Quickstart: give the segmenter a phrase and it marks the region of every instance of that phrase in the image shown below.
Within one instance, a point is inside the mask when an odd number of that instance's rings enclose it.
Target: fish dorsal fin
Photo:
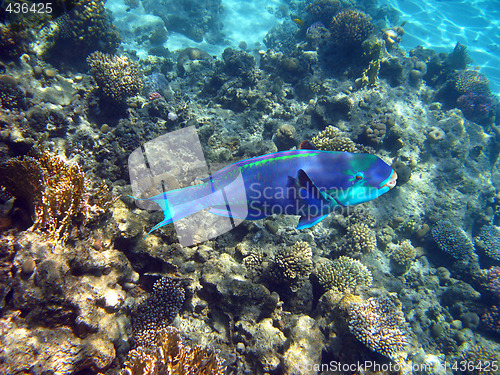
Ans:
[[[317,150],[317,149],[309,140],[306,140],[302,141],[299,147],[299,149],[308,150]]]

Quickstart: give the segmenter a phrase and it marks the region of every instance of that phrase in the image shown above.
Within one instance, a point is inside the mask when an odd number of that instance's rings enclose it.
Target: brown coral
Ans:
[[[202,375],[224,375],[226,367],[222,365],[222,360],[213,350],[199,346],[190,347],[183,344],[178,330],[173,327],[166,327],[156,332],[156,345],[149,347],[140,347],[131,351],[129,357],[119,375],[164,375],[168,374],[187,375],[195,374]]]
[[[337,259],[321,263],[317,267],[315,273],[317,276],[319,282],[325,290],[333,290],[340,293],[355,293],[357,289],[364,287],[369,287],[372,283],[373,279],[371,273],[366,266],[357,260],[344,256],[342,256]]]
[[[281,247],[277,252],[274,259],[274,264],[272,270],[273,275],[277,280],[289,284],[292,291],[297,291],[304,283],[308,279],[313,267],[312,256],[312,251],[310,245],[306,242],[302,241],[298,241],[291,247]]]
[[[88,56],[87,61],[91,68],[91,71],[103,95],[115,101],[119,102],[124,100],[128,97],[135,95],[142,89],[143,85],[142,77],[139,69],[137,65],[125,56],[114,56],[97,51]]]
[[[346,242],[346,250],[349,255],[354,257],[358,257],[363,253],[371,252],[375,249],[377,245],[375,232],[366,224],[362,222],[358,222],[349,226],[347,229],[347,233],[345,238]]]
[[[330,27],[331,36],[334,43],[341,48],[346,48],[359,47],[364,40],[373,32],[373,26],[371,23],[371,18],[363,12],[353,9],[349,9],[340,12],[333,18]]]
[[[312,142],[317,149],[321,150],[330,151],[357,152],[357,145],[349,138],[342,135],[340,130],[333,126],[328,126],[316,136],[312,138]]]
[[[68,236],[68,230],[78,216],[84,222],[104,212],[112,203],[112,199],[107,193],[107,187],[103,186],[99,189],[96,197],[97,201],[90,202],[93,198],[86,187],[84,174],[77,163],[69,163],[63,160],[60,156],[48,153],[43,153],[36,157],[25,156],[23,159],[15,158],[9,160],[0,165],[0,185],[24,204],[30,211],[34,217],[34,221],[30,230],[39,230],[46,233],[50,237],[56,240],[66,240]]]
[[[366,301],[358,303],[352,303],[348,308],[348,312],[349,316],[348,320],[349,330],[356,338],[370,349],[389,358],[398,362],[403,361],[409,344],[409,328],[401,308],[394,303],[389,297],[382,297],[371,298]]]

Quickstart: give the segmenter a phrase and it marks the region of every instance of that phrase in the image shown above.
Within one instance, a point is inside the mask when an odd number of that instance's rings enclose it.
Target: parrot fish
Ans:
[[[313,149],[299,149],[272,153],[244,160],[231,164],[202,180],[204,183],[173,190],[145,199],[157,203],[164,212],[164,220],[154,226],[148,234],[161,227],[206,209],[213,214],[243,220],[259,220],[274,214],[300,215],[297,229],[309,228],[320,222],[338,207],[355,205],[372,200],[387,192],[396,185],[397,173],[379,157],[369,154],[317,150]],[[232,184],[238,177],[244,183]],[[238,197],[230,200],[228,205],[227,197]]]

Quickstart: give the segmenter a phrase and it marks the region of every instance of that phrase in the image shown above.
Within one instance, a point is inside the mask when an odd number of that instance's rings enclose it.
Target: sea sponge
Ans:
[[[405,357],[409,342],[409,328],[401,308],[394,303],[389,297],[383,296],[379,297],[370,298],[366,301],[350,304],[348,310],[348,322],[349,330],[356,338],[370,349],[397,362],[401,362]]]
[[[327,126],[324,130],[320,132],[317,136],[313,137],[311,141],[315,147],[320,150],[331,151],[357,152],[357,145],[349,138],[342,135],[340,130],[333,126]]]
[[[371,272],[359,261],[346,256],[342,256],[337,259],[324,262],[319,264],[316,268],[315,273],[319,282],[325,290],[333,290],[340,293],[355,293],[357,289],[371,286],[373,280]]]
[[[142,76],[137,65],[125,56],[114,56],[97,51],[88,56],[87,61],[91,68],[91,71],[99,87],[100,92],[106,97],[119,102],[124,100],[128,97],[136,94],[142,89],[143,85]]]
[[[432,227],[432,236],[435,241],[442,250],[450,255],[455,259],[468,261],[476,258],[474,250],[474,245],[463,229],[458,227],[446,220],[440,220]]]
[[[0,186],[4,187],[9,194],[16,197],[27,207],[34,217],[34,222],[30,230],[38,230],[44,233],[49,237],[57,241],[65,241],[69,234],[69,229],[76,221],[85,222],[105,212],[113,202],[106,185],[102,185],[94,194],[87,188],[84,174],[77,163],[68,163],[59,156],[45,152],[35,157],[14,158],[0,164]]]
[[[149,347],[139,347],[129,352],[128,359],[124,364],[122,369],[119,375],[159,375],[172,374],[187,375],[195,373],[201,375],[221,375],[225,374],[226,366],[223,366],[223,360],[217,355],[213,349],[198,346],[191,347],[183,344],[179,331],[173,327],[165,327],[155,332],[155,337],[154,344]]]
[[[138,346],[151,347],[155,346],[157,339],[156,333],[161,329],[167,327],[175,318],[180,310],[185,299],[185,290],[180,281],[167,276],[165,276],[154,283],[152,292],[140,301],[134,309],[133,318],[133,330],[135,345]]]
[[[329,27],[333,43],[338,46],[345,49],[356,47],[360,47],[362,42],[367,39],[369,35],[373,32],[373,26],[371,23],[371,17],[360,11],[352,9],[348,9],[340,12],[335,16],[333,18]]]
[[[358,222],[351,225],[347,227],[347,233],[345,237],[346,243],[346,248],[347,254],[353,257],[359,257],[363,253],[371,252],[375,249],[377,245],[376,238],[376,233],[366,224],[362,222]]]
[[[302,241],[298,241],[291,247],[284,246],[280,247],[274,257],[274,263],[271,272],[276,280],[289,284],[292,291],[297,291],[304,283],[308,278],[313,268],[312,255],[312,251],[310,245],[306,242]]]
[[[498,261],[500,261],[500,230],[497,226],[491,225],[484,225],[481,229],[479,235],[476,239],[476,243],[485,253],[489,257]]]

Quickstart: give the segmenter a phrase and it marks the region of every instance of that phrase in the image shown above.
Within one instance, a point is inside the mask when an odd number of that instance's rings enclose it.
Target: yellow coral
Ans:
[[[140,70],[136,64],[125,56],[114,56],[97,51],[88,56],[87,61],[91,67],[91,71],[94,76],[99,88],[105,96],[116,101],[123,101],[128,97],[138,93],[143,88],[143,83]]]
[[[363,287],[369,287],[372,283],[373,279],[371,273],[366,266],[357,260],[344,256],[342,256],[337,259],[321,263],[316,267],[316,274],[320,283],[325,290],[333,290],[340,293],[355,293],[358,288]]]
[[[173,327],[167,327],[157,331],[156,335],[157,339],[157,345],[150,347],[139,347],[131,351],[128,359],[121,370],[120,375],[164,375],[169,374],[186,375],[190,374],[207,375],[224,375],[226,367],[222,365],[222,360],[213,350],[199,346],[192,347],[186,346],[182,343],[179,331]]]
[[[360,222],[349,226],[347,229],[347,233],[346,237],[347,243],[347,250],[350,255],[356,257],[363,253],[371,252],[375,249],[377,245],[375,232],[365,223]]]
[[[56,154],[43,153],[37,157],[30,157],[26,156],[22,159],[14,158],[0,165],[0,185],[9,193],[21,201],[33,213],[34,221],[30,230],[40,230],[56,240],[67,240],[68,230],[75,219],[79,216],[85,221],[90,219],[103,212],[113,203],[106,186],[101,186],[96,195],[96,201],[90,204],[91,196],[86,188],[84,175],[77,163],[68,163]]]
[[[314,146],[320,150],[331,151],[357,152],[357,148],[356,144],[350,139],[342,135],[340,130],[333,126],[328,126],[316,136],[312,138],[312,142]]]

